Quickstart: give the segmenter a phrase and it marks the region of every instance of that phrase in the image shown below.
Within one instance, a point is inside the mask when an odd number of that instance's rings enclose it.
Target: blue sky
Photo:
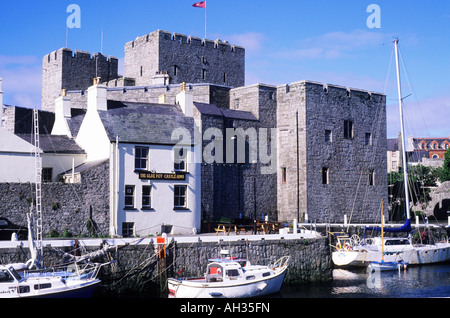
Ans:
[[[207,37],[214,40],[218,38],[247,48],[246,62],[247,84],[262,83],[277,85],[302,80],[309,80],[364,89],[387,94],[388,112],[388,137],[395,137],[399,132],[395,68],[392,58],[394,38],[398,37],[405,68],[402,68],[403,96],[413,94],[405,100],[405,110],[407,134],[423,137],[449,136],[450,94],[449,86],[450,62],[450,2],[442,0],[370,0],[321,0],[315,1],[293,0],[274,1],[260,0],[208,0],[208,30]],[[70,14],[65,11],[70,3],[81,7],[81,28],[68,30],[68,48],[94,52],[101,51],[101,35],[103,30],[103,54],[124,58],[124,43],[158,29],[204,37],[204,9],[191,7],[196,0],[172,0],[166,1],[144,0],[113,1],[59,0],[34,0],[12,1],[0,0],[0,76],[3,80],[4,103],[28,107],[40,106],[41,88],[41,59],[45,54],[66,46],[66,21]],[[369,28],[366,23],[370,15],[366,8],[371,4],[377,4],[381,10],[381,28]]]

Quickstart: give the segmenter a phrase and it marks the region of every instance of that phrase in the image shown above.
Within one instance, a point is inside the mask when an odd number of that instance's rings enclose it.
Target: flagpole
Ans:
[[[207,3],[205,0],[205,41],[207,38]]]

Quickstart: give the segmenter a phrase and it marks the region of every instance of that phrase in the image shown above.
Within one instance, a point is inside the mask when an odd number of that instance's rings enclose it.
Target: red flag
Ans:
[[[206,10],[206,1],[201,1],[203,2],[200,2],[193,4],[193,7],[201,8],[205,8]]]

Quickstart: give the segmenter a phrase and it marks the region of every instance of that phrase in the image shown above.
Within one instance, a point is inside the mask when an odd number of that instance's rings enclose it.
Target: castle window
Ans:
[[[187,186],[183,185],[175,185],[174,188],[174,208],[186,208],[187,206]]]
[[[325,142],[332,142],[332,131],[330,130],[325,130]]]
[[[125,208],[129,208],[134,209],[135,207],[135,186],[127,185],[125,187]]]
[[[344,123],[344,138],[347,139],[353,139],[354,135],[353,126],[353,122],[349,120],[345,120]]]
[[[238,98],[237,97],[234,101],[234,109],[237,110],[239,109],[240,105],[240,99]]]
[[[224,72],[223,79],[224,84],[226,84],[227,74],[225,73]]]
[[[202,56],[202,60],[201,58],[203,64],[206,64],[207,62],[206,57],[204,56]]]
[[[177,76],[178,74],[178,69],[177,65],[174,65],[173,68],[173,72],[174,76]]]
[[[140,69],[140,75],[142,78],[143,74],[143,66],[141,66]]]
[[[368,178],[368,184],[369,186],[373,186],[375,185],[374,182],[374,176],[375,174],[373,169],[371,169],[370,171],[369,169]]]
[[[282,183],[285,184],[287,183],[287,169],[288,168],[284,167],[282,169]]]
[[[329,169],[327,167],[323,167],[322,170],[322,184],[329,184]]]
[[[202,75],[201,73],[202,77],[202,80],[206,80],[206,71],[207,73],[206,69],[202,69]]]
[[[142,208],[145,209],[151,209],[151,193],[152,187],[150,186],[143,186],[142,189]]]
[[[371,146],[372,144],[372,134],[370,133],[365,133],[365,145],[367,145]]]

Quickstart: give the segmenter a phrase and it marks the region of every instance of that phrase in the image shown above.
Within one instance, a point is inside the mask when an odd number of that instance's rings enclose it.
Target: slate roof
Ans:
[[[115,141],[118,135],[121,142],[155,144],[175,145],[179,140],[172,140],[172,132],[177,128],[185,128],[190,132],[192,140],[194,135],[194,118],[186,117],[178,105],[153,104],[149,103],[129,102],[125,102],[108,100],[108,111],[99,111],[99,114],[110,140]]]
[[[434,150],[432,146],[433,142],[437,142],[439,148],[435,150],[441,150],[446,149],[445,146],[446,143],[450,142],[450,137],[438,137],[432,138],[434,137],[422,138],[416,137],[414,138],[413,139],[413,143],[414,149],[422,150],[421,149],[420,144],[424,142],[426,146],[426,148],[424,149]]]
[[[393,138],[391,139],[387,139],[387,151],[399,151],[399,143],[397,138]]]
[[[109,161],[109,159],[103,159],[101,160],[94,161],[88,162],[86,162],[76,167],[75,166],[74,173],[82,173],[94,167],[96,167],[102,164],[107,161]],[[72,169],[70,169],[62,173],[60,173],[61,176],[72,173]]]
[[[224,108],[220,108],[213,104],[210,104],[194,102],[194,104],[198,111],[203,115],[210,115],[224,117],[228,119],[235,119],[246,120],[257,121],[257,119],[252,113],[247,111],[233,110]]]
[[[66,118],[70,131],[74,139],[75,138],[76,138],[78,134],[80,128],[85,116],[86,112],[86,110],[80,109],[71,109],[71,116],[70,118]]]
[[[83,154],[86,152],[81,148],[79,147],[75,140],[70,138],[66,136],[46,135],[40,135],[40,146],[41,150],[45,153],[68,154]],[[34,145],[34,136],[30,134],[17,134],[19,137],[33,145]]]

